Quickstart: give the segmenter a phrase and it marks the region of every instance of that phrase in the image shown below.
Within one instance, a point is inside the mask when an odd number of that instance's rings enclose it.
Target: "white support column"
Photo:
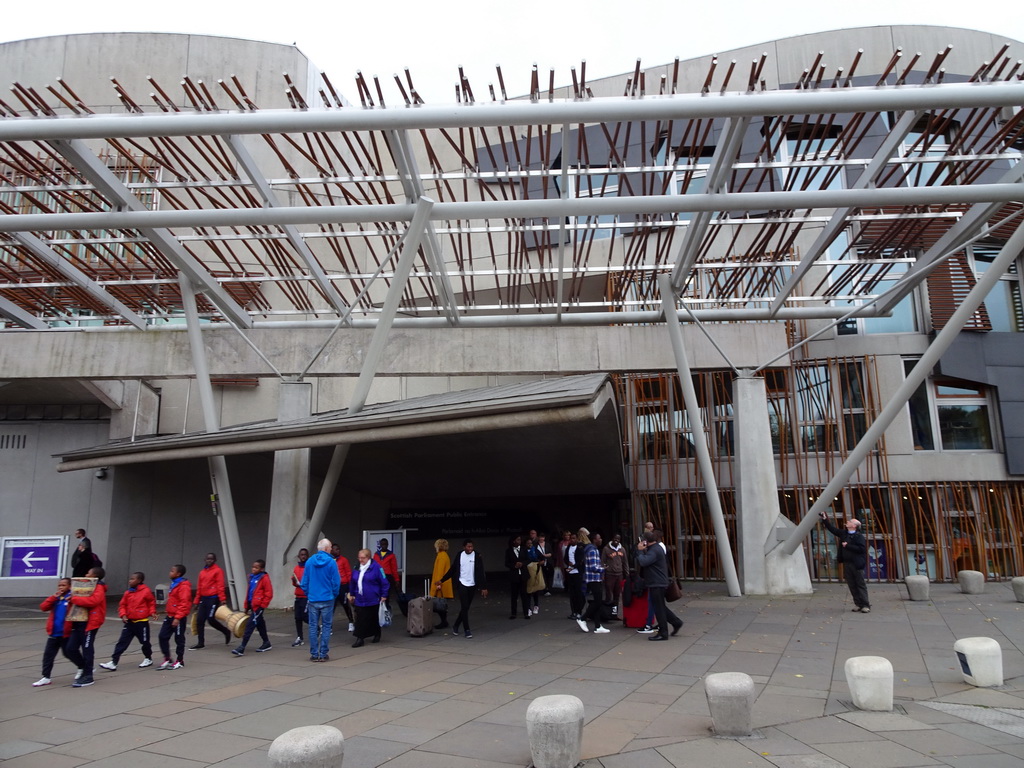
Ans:
[[[415,212],[410,224],[389,289],[382,307],[379,320],[365,354],[363,367],[358,378],[348,411],[350,415],[361,411],[366,401],[373,379],[378,368],[385,343],[396,314],[417,253],[424,236],[434,202],[430,198],[422,197],[417,200]],[[292,545],[311,547],[314,539],[321,530],[349,450],[349,444],[339,444],[335,448],[312,516],[305,527],[298,532]]]
[[[733,399],[736,450],[735,467],[737,510],[737,533],[741,577],[745,594],[811,594],[812,588],[806,560],[801,558],[781,558],[765,554],[777,545],[777,532],[795,526],[780,513],[777,482],[768,415],[765,379],[744,370],[734,382]]]
[[[699,468],[705,484],[705,491],[716,538],[717,548],[729,594],[733,596],[742,596],[720,501],[717,484],[705,436],[698,402],[692,380],[692,375],[685,351],[680,324],[676,312],[673,293],[668,276],[663,274],[659,278],[663,312],[675,357],[687,414],[692,432]]]
[[[266,550],[267,570],[275,587],[275,595],[272,607],[287,607],[293,603],[292,590],[284,587],[290,583],[291,566],[298,549],[289,550],[295,533],[303,528],[309,512],[309,492],[310,448],[275,451]],[[312,412],[312,385],[306,382],[286,381],[279,385],[278,420],[286,421],[309,417]]]
[[[211,501],[214,514],[218,522],[222,546],[222,556],[233,606],[239,611],[244,602],[248,571],[243,560],[225,456],[215,456],[208,459],[211,482]],[[186,323],[205,426],[208,432],[218,432],[220,428],[217,416],[195,300],[193,284],[185,274],[179,273],[179,282],[186,319]]]

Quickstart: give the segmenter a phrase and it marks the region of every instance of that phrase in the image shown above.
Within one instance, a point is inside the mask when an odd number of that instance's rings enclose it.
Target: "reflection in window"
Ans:
[[[915,450],[935,450],[934,434],[938,434],[941,450],[949,451],[970,450],[992,450],[994,445],[987,391],[982,385],[951,379],[936,379],[920,386],[908,402]],[[904,365],[907,372],[913,367],[913,362],[905,361]],[[934,407],[930,407],[930,399],[934,399]]]
[[[1024,307],[1022,303],[1021,283],[1016,263],[1012,263],[1008,271],[999,281],[985,299],[985,306],[993,331],[1016,332],[1024,332]],[[988,269],[1000,251],[1001,246],[977,244],[971,247],[975,273],[980,278]]]

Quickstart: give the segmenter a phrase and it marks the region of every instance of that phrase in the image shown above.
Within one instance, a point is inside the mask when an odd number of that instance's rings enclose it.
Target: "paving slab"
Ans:
[[[236,659],[217,647],[187,655],[185,669],[168,674],[134,668],[139,655],[126,654],[124,669],[101,675],[95,687],[71,689],[71,665],[58,660],[55,685],[35,690],[44,622],[36,601],[0,599],[0,755],[4,768],[71,768],[92,763],[102,768],[190,768],[196,766],[263,768],[271,739],[295,726],[324,723],[340,728],[347,739],[345,768],[506,768],[530,763],[524,716],[532,699],[551,693],[579,695],[585,706],[585,748],[590,768],[732,765],[801,768],[940,765],[987,768],[1024,766],[1024,614],[1006,585],[996,584],[983,596],[964,596],[955,585],[934,584],[929,604],[909,603],[901,585],[871,584],[872,615],[852,614],[845,584],[817,584],[812,595],[732,598],[719,583],[688,583],[678,610],[687,624],[669,643],[654,643],[615,622],[609,635],[585,634],[564,617],[568,610],[564,595],[546,597],[541,614],[530,621],[508,622],[506,595],[475,603],[473,640],[437,633],[423,639],[388,630],[382,643],[355,650],[340,642],[326,665],[308,662],[308,648],[288,648],[292,617],[287,612],[268,612],[275,651]],[[713,736],[702,678],[711,671],[744,671],[755,679],[754,737],[722,740]],[[880,654],[894,663],[896,704],[892,713],[863,712],[853,709],[843,669],[846,658]],[[980,690],[964,683],[951,648],[956,638],[975,635],[996,637],[1004,651],[1005,685]],[[109,650],[117,632],[101,630],[97,646]]]

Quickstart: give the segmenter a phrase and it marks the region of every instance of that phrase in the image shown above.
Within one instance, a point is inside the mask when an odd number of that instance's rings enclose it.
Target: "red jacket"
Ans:
[[[267,608],[273,597],[273,589],[270,576],[264,572],[263,575],[257,582],[250,602],[248,595],[245,601],[244,610],[258,610]]]
[[[106,616],[106,600],[107,586],[99,580],[92,595],[88,596],[72,596],[70,600],[71,605],[83,606],[89,610],[86,625],[86,631],[97,629],[104,623]]]
[[[130,589],[124,593],[119,604],[118,613],[122,620],[131,621],[147,620],[156,614],[156,604],[153,594],[147,585],[141,584],[133,590]]]
[[[342,586],[346,585],[351,581],[352,573],[352,569],[348,560],[343,555],[339,555],[336,561],[338,568],[340,580]]]
[[[225,575],[223,569],[215,563],[208,567],[204,566],[198,573],[196,593],[194,600],[194,604],[198,605],[202,597],[211,597],[216,595],[221,603],[227,603]]]
[[[301,564],[296,564],[293,569],[293,579],[299,584],[301,584],[305,568],[305,563]],[[294,591],[295,598],[301,598],[306,597],[306,593],[302,590],[300,586],[295,586]]]
[[[54,612],[53,610],[59,599],[57,595],[50,595],[44,600],[40,606],[40,610],[49,612],[46,630],[48,636],[53,636]],[[63,636],[66,637],[70,635],[71,629],[71,625],[69,621],[64,621]]]
[[[170,591],[167,597],[166,605],[165,609],[167,617],[182,619],[188,616],[191,609],[192,601],[192,587],[190,582],[183,577]]]
[[[389,550],[383,558],[379,552],[374,554],[373,560],[381,565],[386,575],[396,582],[399,578],[397,558],[393,551]]]

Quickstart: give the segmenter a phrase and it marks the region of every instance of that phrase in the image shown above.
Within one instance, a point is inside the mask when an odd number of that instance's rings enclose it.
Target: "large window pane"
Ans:
[[[953,405],[939,404],[938,413],[942,445],[945,450],[986,450],[992,448],[992,439],[987,406],[981,405]]]

